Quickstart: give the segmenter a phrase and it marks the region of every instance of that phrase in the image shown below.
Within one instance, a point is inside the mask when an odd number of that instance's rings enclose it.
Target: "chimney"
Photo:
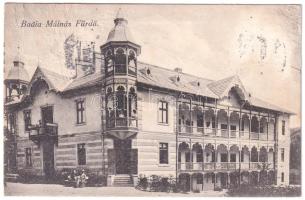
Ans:
[[[180,73],[182,73],[182,68],[177,68],[179,67],[175,68],[174,67],[174,71]]]

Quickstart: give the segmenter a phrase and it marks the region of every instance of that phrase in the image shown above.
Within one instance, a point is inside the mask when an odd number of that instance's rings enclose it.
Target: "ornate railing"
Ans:
[[[115,119],[108,119],[107,122],[107,128],[125,127],[137,127],[137,118],[135,117],[118,117]]]
[[[195,163],[189,162],[183,162],[185,163],[178,162],[178,170],[183,171],[228,171],[247,170],[262,170],[263,162],[209,162],[205,163],[201,162],[193,162]],[[274,167],[273,163],[269,162],[268,163],[268,167],[266,167],[266,170],[271,169],[275,168]]]
[[[245,139],[250,140],[248,139],[255,140],[267,140],[273,141],[272,137],[267,138],[267,133],[260,133],[244,131],[233,130],[223,129],[210,128],[204,127],[200,127],[184,125],[178,125],[177,127],[178,129],[178,133],[181,134],[201,136],[213,137],[232,138],[236,138]],[[249,137],[250,134],[250,139]]]
[[[58,124],[56,123],[44,123],[46,124],[42,124],[30,125],[29,128],[29,136],[30,138],[36,136],[57,136],[58,134]]]
[[[250,133],[251,135],[250,139],[254,140],[258,140],[259,138],[259,133],[253,132]]]

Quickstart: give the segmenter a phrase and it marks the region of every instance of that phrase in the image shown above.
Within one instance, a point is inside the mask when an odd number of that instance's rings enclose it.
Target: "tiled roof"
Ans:
[[[28,74],[24,67],[22,66],[14,66],[10,68],[8,74],[5,79],[6,80],[19,80],[27,82],[29,82],[30,79]]]
[[[208,84],[208,86],[217,96],[221,96],[225,91],[227,88],[233,81],[236,77],[237,76],[229,76],[231,77],[227,77],[227,78],[216,81],[214,81]]]
[[[122,13],[121,9],[119,9],[115,21],[114,19],[115,24],[114,28],[109,32],[108,37],[106,42],[118,42],[127,41],[132,42],[136,44],[134,39],[133,38],[131,33],[128,28],[127,24],[128,24],[127,20],[125,19],[123,14]]]
[[[52,86],[55,90],[60,91],[62,91],[71,81],[72,80],[68,77],[57,73],[41,67],[38,67],[46,78],[48,79],[50,85],[51,83],[52,85]]]
[[[232,85],[236,80],[240,81],[238,76],[231,76],[227,78],[216,81],[211,80],[180,72],[160,67],[142,62],[138,62],[138,77],[137,81],[140,83],[162,88],[205,96],[218,99],[225,92],[228,87],[232,87]],[[103,74],[101,73],[96,73],[82,77],[74,79],[70,79],[67,77],[40,67],[39,68],[41,71],[56,90],[62,92],[66,92],[70,90],[83,88],[86,87],[94,86],[102,82]],[[249,97],[248,99],[251,105],[258,107],[265,108],[272,110],[294,114],[290,111],[277,106],[264,101],[255,97]],[[241,82],[240,82],[240,86],[244,89]],[[148,68],[150,72],[148,75],[147,70]],[[180,80],[177,80],[178,75]]]
[[[217,98],[217,96],[206,86],[213,81],[211,80],[183,73],[179,73],[175,71],[141,62],[138,62],[138,82],[154,86],[161,87],[173,90],[196,94],[213,98]],[[145,73],[148,68],[150,70],[150,74]],[[180,79],[181,80],[177,81],[178,74]]]
[[[257,107],[270,109],[271,110],[278,111],[291,114],[296,114],[294,113],[293,112],[288,110],[275,105],[267,102],[258,98],[254,97],[251,97],[249,100],[251,105],[253,105]]]
[[[75,89],[86,87],[93,86],[99,83],[101,83],[102,79],[102,73],[95,73],[86,76],[74,79],[73,81],[64,88],[64,92]]]

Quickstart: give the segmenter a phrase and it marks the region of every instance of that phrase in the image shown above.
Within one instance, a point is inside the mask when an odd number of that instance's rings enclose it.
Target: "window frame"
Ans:
[[[29,128],[29,127],[31,124],[31,118],[32,116],[31,109],[25,109],[24,111],[23,109],[24,121],[24,125],[25,131],[30,131]],[[26,116],[27,118],[26,114],[29,114],[29,116],[27,119]],[[25,120],[30,119],[27,121]]]
[[[30,147],[26,147],[25,150],[25,166],[27,167],[31,167],[33,166],[32,157],[32,148]]]
[[[78,143],[76,149],[77,147],[77,163],[80,167],[81,166],[87,165],[87,157],[86,144],[84,143]],[[83,155],[84,153],[83,157],[84,155],[84,159],[81,159],[80,150],[84,150]],[[83,161],[85,162],[82,162]]]
[[[77,99],[75,100],[76,116],[76,125],[82,125],[86,124],[86,103],[85,98],[79,98],[81,99]],[[81,107],[79,109],[79,105],[80,103]],[[80,113],[80,117],[79,115]]]
[[[169,123],[169,103],[167,101],[161,100],[159,101],[158,102],[158,123],[164,125],[168,125]],[[164,116],[164,111],[166,116],[166,120],[165,122],[163,118]],[[165,103],[166,107],[166,108],[163,107]],[[160,117],[160,111],[161,113],[161,120]],[[161,103],[161,108],[160,106]]]
[[[169,143],[161,142],[159,144],[159,164],[162,165],[168,165],[169,163]],[[164,159],[163,154],[164,152],[166,156]]]
[[[282,135],[285,135],[286,123],[286,121],[284,120],[282,120]]]
[[[281,148],[280,151],[281,149],[280,153],[281,151],[281,162],[284,162],[285,160],[285,148]]]

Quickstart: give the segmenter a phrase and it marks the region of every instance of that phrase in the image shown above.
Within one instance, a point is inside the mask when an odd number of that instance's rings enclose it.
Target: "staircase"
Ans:
[[[19,175],[17,174],[12,173],[9,173],[5,174],[5,181],[10,182],[17,182],[17,181],[19,177]]]
[[[126,174],[119,174],[121,175],[116,175],[114,178],[113,186],[116,187],[133,187],[133,185],[130,175]]]

